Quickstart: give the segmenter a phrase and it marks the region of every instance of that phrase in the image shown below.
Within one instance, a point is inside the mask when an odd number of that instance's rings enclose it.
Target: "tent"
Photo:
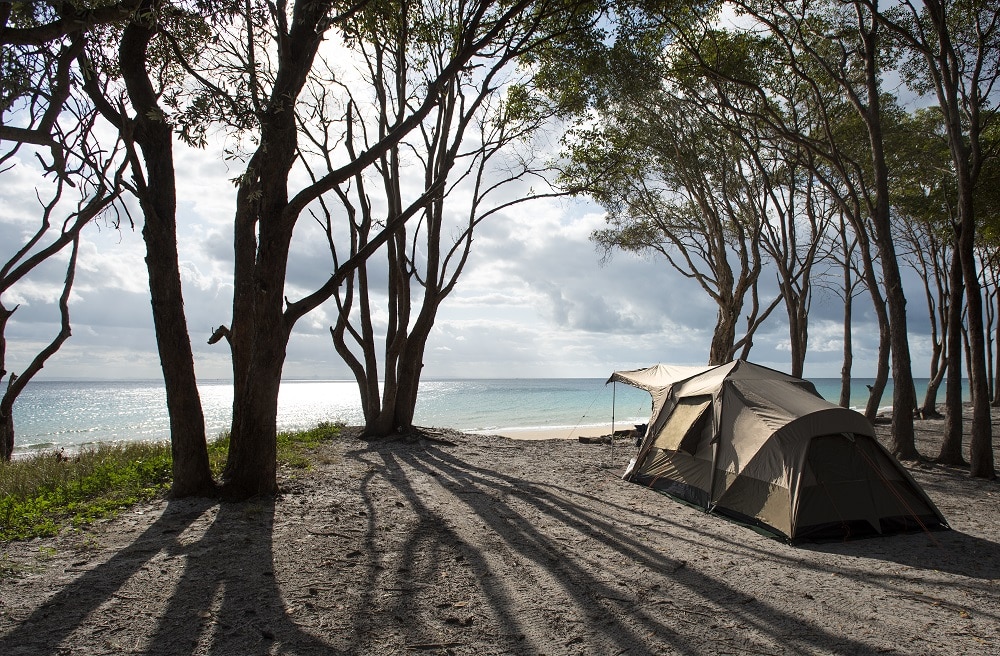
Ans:
[[[789,540],[842,538],[948,527],[945,519],[912,477],[877,441],[872,425],[861,413],[829,403],[821,397],[810,382],[739,359],[725,365],[710,367],[678,367],[659,365],[645,369],[615,372],[607,382],[619,381],[649,391],[652,398],[652,414],[637,454],[624,473],[625,480],[651,487],[710,512],[721,514]]]

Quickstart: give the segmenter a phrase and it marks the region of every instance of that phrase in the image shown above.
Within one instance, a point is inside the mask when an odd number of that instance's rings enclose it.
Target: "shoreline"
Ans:
[[[534,441],[541,440],[576,440],[580,438],[596,438],[608,436],[612,431],[612,423],[596,425],[589,425],[573,427],[562,427],[542,428],[538,427],[526,428],[508,428],[495,430],[477,431],[465,431],[470,435],[498,435],[509,439]],[[617,424],[613,425],[615,432],[634,429],[634,424]]]

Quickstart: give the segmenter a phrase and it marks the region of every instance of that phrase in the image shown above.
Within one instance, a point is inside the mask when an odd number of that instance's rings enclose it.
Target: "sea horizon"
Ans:
[[[606,378],[434,378],[422,380],[415,416],[414,425],[486,434],[536,430],[564,431],[569,438],[578,430],[614,424],[619,429],[647,421],[650,409],[649,393],[623,384],[606,385]],[[54,449],[71,450],[101,442],[169,440],[169,424],[162,379],[62,379],[50,378],[31,382],[14,405],[15,455]],[[284,379],[279,390],[278,430],[301,430],[325,421],[356,425],[364,423],[356,381],[341,379]],[[203,379],[198,382],[208,437],[213,438],[229,429],[232,413],[232,382],[225,379]],[[839,402],[840,378],[811,378],[812,383],[827,401]],[[852,379],[851,407],[863,410],[872,378]],[[891,410],[892,381],[884,393],[880,411]],[[919,403],[922,399],[928,379],[915,379]],[[943,389],[939,391],[939,404],[943,399]]]

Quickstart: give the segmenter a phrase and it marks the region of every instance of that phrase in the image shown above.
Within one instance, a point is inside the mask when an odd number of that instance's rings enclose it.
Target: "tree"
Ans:
[[[205,32],[198,15],[177,10],[161,0],[144,0],[120,30],[117,50],[96,67],[92,57],[80,57],[81,65],[86,74],[84,87],[105,118],[116,127],[127,145],[132,181],[129,187],[139,202],[144,218],[142,234],[146,249],[146,261],[156,342],[164,380],[171,436],[172,476],[171,494],[176,497],[213,494],[215,486],[209,466],[204,418],[195,374],[193,353],[184,310],[176,231],[176,178],[173,161],[173,127],[159,101],[177,81],[179,67],[174,58],[163,54],[168,48],[163,35],[170,31],[190,33],[184,42],[169,41],[184,56],[193,56],[196,40],[189,38]],[[128,98],[131,116],[122,104],[114,106],[115,91],[108,87],[109,81],[97,68],[120,71],[122,87],[119,98]],[[104,54],[95,50],[92,54],[96,57]]]
[[[666,88],[670,83],[663,80],[660,87],[634,99],[622,100],[601,117],[601,127],[581,131],[572,144],[569,161],[562,174],[563,184],[588,193],[607,210],[608,228],[595,232],[592,239],[608,253],[614,249],[661,254],[678,273],[697,282],[719,308],[708,358],[709,364],[721,364],[748,354],[754,332],[780,301],[780,295],[761,308],[757,287],[764,261],[761,245],[769,199],[764,190],[766,173],[752,150],[756,144],[747,143],[729,124],[694,101]],[[750,306],[744,335],[737,340],[737,328],[747,302]]]
[[[863,267],[858,261],[858,240],[842,212],[835,212],[837,218],[836,229],[826,238],[829,244],[827,257],[839,270],[839,284],[833,284],[829,286],[840,298],[843,303],[842,353],[841,384],[839,403],[842,407],[850,407],[852,395],[851,389],[853,362],[853,300],[864,286],[864,274],[859,271]]]
[[[919,276],[923,286],[931,332],[930,377],[920,412],[923,417],[938,416],[936,405],[937,390],[943,381],[949,365],[948,341],[949,329],[949,313],[953,302],[949,274],[953,254],[951,234],[956,217],[954,177],[949,158],[946,138],[942,135],[940,115],[936,110],[920,110],[903,120],[893,146],[893,206],[896,231],[899,236],[901,257]]]
[[[11,242],[3,244],[6,258],[0,269],[0,383],[8,379],[0,395],[0,459],[9,460],[13,452],[15,436],[13,409],[18,396],[71,335],[69,300],[75,276],[80,234],[87,224],[113,206],[121,192],[121,161],[118,143],[106,148],[97,144],[93,109],[74,94],[73,63],[85,44],[79,25],[107,19],[111,15],[98,9],[91,16],[72,14],[59,2],[54,9],[67,10],[53,21],[53,6],[20,6],[0,5],[0,69],[4,73],[0,78],[0,174],[26,165],[22,157],[34,155],[48,184],[36,189],[40,209],[37,228],[25,232],[23,243]],[[16,293],[18,285],[61,259],[67,247],[69,251],[58,301],[59,330],[27,361],[19,374],[7,370],[8,323],[20,306],[6,307],[2,295]]]
[[[987,366],[987,373],[989,380],[989,393],[995,404],[997,396],[994,363],[995,350],[1000,347],[995,339],[996,331],[1000,331],[1000,322],[997,309],[1000,304],[1000,259],[994,247],[979,245],[977,249],[977,257],[980,263],[981,284],[984,296],[984,304]]]
[[[66,86],[84,89],[95,107],[117,128],[126,148],[125,158],[131,170],[133,182],[121,181],[139,200],[145,219],[143,229],[146,246],[154,322],[164,375],[171,430],[173,477],[172,492],[176,497],[210,492],[214,486],[208,466],[203,418],[194,375],[192,352],[184,316],[176,249],[175,218],[176,197],[172,159],[172,128],[158,102],[167,85],[176,82],[176,65],[166,57],[163,40],[158,41],[159,53],[149,55],[149,46],[160,31],[160,24],[173,22],[175,31],[183,33],[197,23],[190,19],[198,13],[176,10],[167,2],[144,0],[116,2],[44,2],[21,8],[12,15],[19,20],[16,28],[3,29],[2,41],[45,48],[66,42],[74,44],[72,55],[65,61],[67,80],[72,66],[80,72]],[[124,80],[124,90],[113,87],[119,72]],[[135,116],[130,118],[123,104],[130,100]],[[143,152],[141,158],[134,148],[138,142]],[[149,76],[154,69],[159,88]]]
[[[291,4],[250,11],[233,17],[233,27],[217,41],[218,52],[208,54],[213,68],[194,72],[201,83],[203,117],[209,117],[215,107],[224,112],[250,149],[245,153],[245,170],[236,178],[237,196],[234,224],[234,295],[231,325],[218,327],[211,341],[227,340],[232,356],[234,380],[234,410],[229,454],[221,485],[226,498],[241,498],[275,492],[277,394],[288,340],[297,320],[327,300],[352,271],[386,243],[413,214],[405,212],[393,218],[339,267],[320,287],[299,299],[286,301],[285,280],[291,242],[299,218],[312,204],[376,162],[426,119],[451,81],[499,41],[514,22],[533,10],[534,3],[526,0],[500,5],[484,1],[462,5],[460,14],[452,17],[447,62],[421,90],[421,97],[384,131],[384,135],[365,151],[296,191],[293,182],[299,157],[299,126],[313,111],[302,98],[325,36],[350,20],[366,18],[358,6],[300,0]],[[423,207],[438,192],[436,188],[411,206]],[[367,10],[393,12],[393,7],[374,2]]]
[[[335,190],[345,211],[350,239],[338,244],[336,233],[340,225],[325,204],[320,214],[335,266],[368,244],[374,230],[415,209],[414,219],[396,229],[378,257],[361,263],[336,292],[337,321],[330,331],[336,349],[354,373],[361,394],[366,436],[380,436],[412,428],[425,346],[441,304],[456,286],[471,249],[475,229],[486,218],[537,195],[488,202],[513,184],[540,174],[533,154],[519,159],[513,149],[530,139],[547,120],[532,100],[529,73],[513,78],[515,65],[540,44],[569,32],[589,29],[589,23],[560,3],[538,3],[532,11],[510,25],[476,70],[457,75],[443,86],[437,105],[413,136],[388,149],[374,166],[384,199],[377,201],[363,171]],[[348,89],[333,79],[319,87],[318,96],[336,84],[348,95],[346,147],[351,158],[385,136],[386,127],[404,117],[422,85],[447,65],[451,48],[444,30],[453,26],[446,16],[459,14],[457,4],[425,7],[401,5],[397,13],[356,22],[350,37],[364,57],[364,68],[374,103],[368,123],[358,99],[364,89]],[[389,301],[384,338],[376,335],[374,325],[383,293]],[[332,140],[327,131],[309,137],[316,154],[322,154]],[[422,178],[420,205],[406,198],[406,188],[416,182],[415,170]],[[385,265],[387,288],[378,290],[369,281],[383,278],[373,270]],[[385,207],[385,219],[377,219],[378,207]],[[456,210],[455,195],[467,209]],[[322,126],[337,125],[336,121],[322,120]]]
[[[934,93],[943,118],[955,174],[958,212],[956,253],[961,265],[966,304],[970,353],[970,384],[973,406],[970,446],[971,476],[996,478],[992,441],[992,431],[986,360],[983,302],[975,253],[976,234],[975,189],[987,155],[983,148],[982,136],[994,114],[986,111],[1000,73],[1000,10],[983,3],[966,4],[926,0],[918,6],[911,2],[901,3],[895,11],[874,14],[913,56],[905,70],[908,80],[916,89]]]
[[[980,172],[976,192],[976,217],[980,228],[977,234],[977,238],[980,261],[986,264],[993,291],[994,336],[992,394],[992,405],[1000,408],[1000,292],[1000,263],[997,259],[996,255],[1000,246],[1000,157],[998,157],[1000,123],[989,121],[982,134],[983,150],[990,155],[984,159],[983,168]]]
[[[798,3],[772,3],[738,2],[738,7],[757,24],[733,35],[711,29],[709,34],[720,43],[706,53],[702,38],[698,34],[684,40],[685,48],[698,58],[707,75],[727,85],[740,84],[759,96],[758,116],[784,137],[811,150],[827,171],[816,171],[817,176],[834,196],[842,199],[842,209],[861,239],[862,253],[872,253],[866,248],[869,231],[877,251],[885,290],[884,307],[870,256],[864,258],[867,282],[879,320],[880,340],[890,348],[894,384],[893,453],[902,458],[916,458],[912,410],[915,406],[907,331],[906,306],[890,223],[889,173],[886,157],[884,124],[892,110],[881,92],[880,77],[885,49],[881,23],[864,2],[837,4],[804,0]],[[796,76],[819,122],[818,132],[803,134],[785,120],[784,106],[769,103],[769,81],[742,75],[743,69],[718,65],[720,60],[727,65],[733,58],[715,57],[716,53],[743,52],[745,44],[754,42],[759,29],[767,30],[769,51],[783,61],[786,75]],[[845,156],[845,146],[859,136],[857,130],[845,134],[841,129],[848,116],[841,111],[848,106],[868,143],[863,161]],[[884,385],[881,365],[866,413],[871,414]],[[879,358],[886,357],[887,348],[882,347]]]
[[[101,213],[115,200],[117,194],[105,187],[92,190],[93,195],[82,197],[70,215],[55,223],[57,227],[53,228],[53,215],[59,206],[66,183],[62,178],[53,182],[54,189],[50,199],[43,203],[39,228],[11,255],[0,269],[0,295],[16,290],[16,285],[47,263],[54,260],[69,246],[70,252],[58,305],[60,318],[58,331],[48,343],[41,347],[19,374],[11,372],[6,386],[0,394],[0,460],[11,460],[15,441],[13,407],[18,397],[32,379],[71,335],[69,299],[75,276],[80,234],[84,226]],[[9,321],[20,306],[9,308],[0,299],[0,383],[7,377],[6,360],[7,344],[6,329]]]
[[[763,243],[777,272],[777,280],[786,311],[788,323],[792,376],[802,377],[808,348],[808,318],[812,295],[812,272],[820,257],[820,246],[831,225],[831,214],[823,205],[818,182],[813,174],[815,166],[808,160],[813,156],[807,151],[795,146],[790,149],[783,149],[776,143],[770,150],[779,163],[771,174],[762,161],[756,165],[764,174],[765,189],[773,212],[763,212],[769,218],[764,222]]]

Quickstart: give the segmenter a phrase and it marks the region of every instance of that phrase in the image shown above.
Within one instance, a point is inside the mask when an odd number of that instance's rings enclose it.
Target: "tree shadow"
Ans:
[[[337,652],[334,648],[298,627],[288,614],[275,574],[272,541],[275,506],[273,497],[240,503],[222,503],[213,523],[199,539],[183,546],[171,545],[175,554],[187,556],[187,564],[153,634],[145,653],[150,656],[185,655],[196,652],[221,655],[275,652],[286,654],[329,654]]]
[[[25,620],[21,622],[9,633],[0,637],[0,654],[56,654],[60,643],[87,621],[88,617],[109,600],[159,552],[176,544],[176,536],[185,530],[215,503],[208,500],[185,500],[168,504],[161,516],[127,547],[121,550],[104,563],[87,571],[40,606]]]
[[[721,652],[730,646],[746,651],[766,651],[774,643],[802,654],[836,648],[847,653],[864,653],[872,647],[783,609],[769,599],[757,599],[719,579],[702,574],[680,559],[666,555],[614,516],[632,510],[615,508],[567,485],[524,479],[471,464],[432,444],[419,447],[393,443],[372,445],[368,451],[352,454],[363,459],[375,452],[382,472],[411,507],[417,516],[417,524],[405,541],[401,559],[404,563],[429,550],[443,555],[417,575],[430,581],[460,558],[487,603],[497,636],[496,648],[512,653],[530,653],[574,646],[611,653],[704,653],[707,633]],[[591,552],[595,549],[627,564],[628,580],[617,580],[605,573]],[[445,489],[454,508],[443,510],[433,507],[422,491],[430,479]],[[584,643],[585,638],[573,636],[573,625],[582,622],[597,624],[598,645]],[[392,612],[412,611],[412,595],[402,595]],[[357,635],[363,634],[363,617],[355,617]],[[469,535],[476,532],[481,536],[476,545]],[[591,544],[591,551],[581,550],[582,544]]]
[[[300,629],[288,616],[274,572],[272,537],[275,504],[273,498],[219,506],[215,519],[196,540],[186,531],[218,502],[210,500],[171,501],[161,516],[127,547],[66,586],[0,640],[0,653],[24,656],[61,653],[78,637],[91,648],[103,642],[124,652],[160,656],[198,653],[218,655],[272,653],[311,655],[339,653],[332,646]],[[155,575],[164,559],[182,559],[180,576],[165,570],[162,576]],[[118,625],[129,625],[129,638],[135,637],[136,644],[120,645],[113,639]],[[102,626],[81,637],[76,631],[92,629],[95,622]]]
[[[1000,579],[1000,544],[952,529],[952,530],[905,534],[837,542],[800,544],[800,548],[807,551],[873,559],[894,563],[916,569],[935,570],[986,581]]]

